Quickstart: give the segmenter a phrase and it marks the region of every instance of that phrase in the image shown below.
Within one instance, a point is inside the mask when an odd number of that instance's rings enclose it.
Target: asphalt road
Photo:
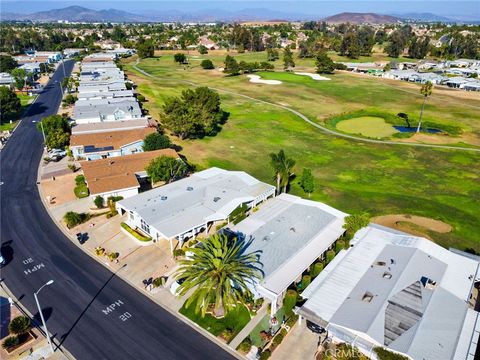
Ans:
[[[28,110],[14,134],[0,153],[0,211],[0,236],[2,252],[8,263],[1,269],[1,276],[8,287],[27,309],[38,318],[33,292],[52,278],[55,283],[44,288],[39,296],[49,332],[53,334],[55,343],[61,344],[78,359],[233,359],[232,355],[169,313],[91,258],[69,240],[54,223],[44,208],[37,189],[37,168],[42,156],[43,138],[32,122],[55,113],[61,98],[59,83],[64,76],[61,65],[36,101]],[[65,63],[67,75],[73,70],[73,60]]]

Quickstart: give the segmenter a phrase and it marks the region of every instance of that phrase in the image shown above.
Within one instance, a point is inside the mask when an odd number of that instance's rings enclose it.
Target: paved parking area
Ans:
[[[41,181],[40,185],[42,189],[42,193],[45,198],[50,197],[50,202],[46,201],[47,205],[51,207],[57,206],[77,199],[74,193],[75,182],[75,178],[79,173],[70,173],[59,176],[55,176],[55,180],[53,180],[53,177],[49,177]]]
[[[317,351],[319,339],[319,335],[312,332],[305,326],[305,320],[303,320],[301,324],[296,324],[291,330],[276,350],[272,353],[271,360],[289,360],[293,359],[314,360]]]

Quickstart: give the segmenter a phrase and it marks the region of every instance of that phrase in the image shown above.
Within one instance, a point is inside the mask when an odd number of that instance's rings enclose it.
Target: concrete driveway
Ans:
[[[314,360],[316,352],[318,347],[319,335],[312,332],[307,328],[304,321],[300,324],[296,324],[291,330],[276,350],[272,353],[271,360],[289,360],[293,359]]]

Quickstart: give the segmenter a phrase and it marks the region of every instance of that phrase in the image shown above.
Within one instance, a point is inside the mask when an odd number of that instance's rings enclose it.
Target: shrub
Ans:
[[[269,359],[271,355],[271,351],[270,350],[267,350],[263,351],[260,355],[259,360],[264,360]]]
[[[104,198],[102,196],[98,195],[97,195],[94,200],[94,203],[97,208],[99,208],[99,209],[104,207]]]
[[[206,59],[202,61],[201,64],[200,64],[203,69],[208,70],[214,69],[215,67],[212,61],[208,59]]]
[[[114,210],[114,211],[107,213],[106,218],[108,219],[113,217],[117,215],[118,215],[118,211]]]
[[[237,350],[245,354],[249,352],[252,346],[251,338],[248,336],[238,345]]]
[[[300,286],[301,291],[302,290],[306,289],[311,282],[311,276],[309,275],[304,275],[302,278]]]
[[[112,261],[116,260],[119,256],[119,253],[115,252],[111,252],[108,256],[109,260]]]
[[[328,252],[327,250],[326,258],[326,262],[327,264],[331,262],[335,256],[336,254],[334,250],[329,250]]]
[[[143,148],[144,151],[150,151],[168,148],[172,146],[172,144],[169,138],[165,135],[157,132],[157,133],[148,134],[144,139]]]
[[[7,349],[16,345],[19,343],[19,340],[18,336],[17,336],[13,335],[15,336],[10,336],[5,338],[2,344],[2,347],[5,349]]]
[[[382,347],[376,347],[373,349],[379,360],[407,360],[409,359],[405,356],[389,351]]]
[[[70,211],[66,213],[63,218],[68,228],[72,228],[82,223],[82,215],[78,213],[71,211]]]
[[[85,176],[83,175],[77,175],[75,178],[75,182],[77,186],[80,185],[85,184]]]
[[[137,94],[137,98],[138,102],[145,102],[145,100],[146,100],[144,96],[140,94]]]
[[[154,287],[159,287],[164,285],[165,283],[165,278],[163,277],[158,277],[154,279],[152,283]]]
[[[314,278],[320,274],[323,269],[323,264],[319,262],[313,264],[310,274],[312,278]]]
[[[186,253],[181,249],[175,249],[173,252],[173,254],[175,258],[178,257],[182,256]]]
[[[122,196],[111,196],[106,199],[109,201],[116,202],[124,199],[124,197]]]
[[[67,165],[68,169],[72,171],[73,172],[77,171],[77,169],[76,165],[72,163],[73,164],[69,164]]]
[[[30,327],[31,323],[29,318],[25,316],[19,316],[11,320],[11,321],[8,326],[9,332],[14,334],[17,335],[21,335],[27,333],[30,329]]]
[[[295,315],[290,316],[287,320],[285,324],[291,328],[294,326],[298,319],[298,315],[294,314]]]
[[[105,253],[105,249],[101,247],[96,247],[95,250],[96,255],[99,256],[103,256]]]
[[[284,329],[283,329],[273,338],[272,343],[269,349],[270,351],[274,351],[283,340],[286,335],[287,335],[287,331]]]
[[[298,293],[294,290],[291,289],[287,291],[283,301],[284,308],[285,310],[285,314],[288,316],[292,315],[292,310],[295,306],[297,302],[298,298]]]

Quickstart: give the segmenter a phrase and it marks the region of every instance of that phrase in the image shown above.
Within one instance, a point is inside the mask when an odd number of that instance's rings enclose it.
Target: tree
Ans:
[[[350,58],[355,59],[359,56],[361,51],[359,43],[359,40],[357,36],[353,31],[350,31],[345,34],[342,43],[340,47],[340,55],[349,57]]]
[[[46,135],[55,130],[60,130],[66,133],[70,133],[70,125],[67,117],[59,115],[53,115],[46,117],[41,120],[41,125],[39,122],[37,125],[37,129],[41,131],[43,125],[43,130]]]
[[[286,192],[291,178],[293,174],[292,170],[296,162],[293,159],[287,158],[283,150],[280,150],[278,154],[272,153],[270,155],[271,160],[270,163],[275,173],[277,194],[280,194],[282,185],[284,188],[284,192]]]
[[[161,181],[168,183],[181,178],[185,175],[187,171],[187,167],[182,160],[167,156],[161,156],[152,160],[145,169],[152,183],[152,184]]]
[[[11,74],[15,81],[15,87],[18,89],[22,89],[26,86],[27,78],[27,73],[25,69],[18,68],[11,70]]]
[[[203,69],[210,70],[215,68],[214,64],[213,63],[210,59],[204,59],[206,60],[202,60],[201,64],[200,64]]]
[[[195,138],[214,135],[220,130],[220,126],[225,120],[226,115],[220,107],[220,98],[217,92],[206,87],[199,87],[193,90],[189,89],[183,91],[181,97],[173,97],[166,100],[162,110],[164,114],[162,119],[165,126],[182,139],[189,138]]]
[[[150,151],[169,148],[173,145],[172,144],[170,140],[166,135],[157,132],[155,133],[149,134],[145,137],[143,145],[143,150],[146,151]]]
[[[24,316],[17,316],[17,317],[10,321],[9,325],[8,326],[9,332],[14,334],[17,335],[22,335],[26,333],[30,330],[31,324],[30,320],[28,317]]]
[[[82,223],[82,215],[78,213],[71,211],[70,211],[66,213],[65,214],[63,218],[68,228],[72,228]]]
[[[0,86],[0,122],[6,121],[9,115],[18,113],[21,109],[21,105],[20,100],[14,91],[9,88],[5,86]]]
[[[300,180],[300,185],[305,192],[310,197],[312,192],[313,192],[315,187],[314,178],[312,174],[311,169],[305,168],[304,167]]]
[[[356,232],[364,227],[368,226],[370,222],[370,215],[367,213],[362,213],[360,214],[353,214],[348,216],[344,218],[345,223],[342,227],[346,230],[345,237],[347,241],[353,238]]]
[[[433,88],[433,84],[429,81],[428,81],[424,84],[423,84],[420,90],[421,95],[423,95],[423,100],[422,104],[421,109],[418,126],[416,132],[419,133],[421,126],[421,125],[423,114],[425,103],[428,97],[432,94]]]
[[[98,195],[94,198],[94,203],[97,208],[99,208],[99,209],[104,207],[104,198],[102,196]]]
[[[405,42],[400,31],[396,30],[389,36],[389,41],[385,49],[388,55],[391,57],[397,58],[403,53],[405,45]]]
[[[62,129],[57,129],[50,131],[46,137],[46,143],[47,147],[51,149],[58,148],[63,148],[69,144],[70,136],[70,134],[61,130]]]
[[[18,64],[16,60],[12,57],[8,55],[0,55],[0,72],[10,72],[14,69],[18,67]]]
[[[207,47],[206,47],[203,45],[199,45],[197,50],[198,50],[199,53],[203,55],[208,54],[208,50]]]
[[[290,48],[290,47],[287,46],[284,50],[283,59],[284,65],[284,69],[287,70],[295,67],[295,63],[293,59],[293,54]]]
[[[227,55],[225,59],[225,63],[224,72],[230,75],[235,76],[233,75],[238,75],[240,70],[239,66],[235,58],[229,55]]]
[[[174,62],[181,64],[185,64],[187,61],[186,55],[182,53],[178,53],[174,54]]]
[[[68,105],[72,105],[77,101],[77,97],[71,94],[68,94],[63,101],[64,104]]]
[[[408,114],[404,113],[398,113],[397,116],[404,120],[405,120],[405,123],[406,121],[408,127],[410,128],[411,126],[409,121]]]
[[[316,72],[319,74],[333,74],[335,69],[335,64],[331,58],[329,57],[325,51],[323,51],[318,54],[316,58]]]
[[[274,70],[274,65],[269,63],[270,62],[260,62],[259,67],[261,69],[265,71],[270,71]]]
[[[190,258],[178,261],[180,266],[175,275],[176,279],[185,279],[177,291],[181,297],[194,288],[193,293],[186,302],[186,308],[195,303],[195,311],[204,316],[211,303],[216,314],[228,313],[240,304],[244,304],[251,295],[248,286],[254,284],[261,276],[257,253],[245,254],[244,243],[236,239],[229,240],[226,235],[215,234],[203,241],[202,246],[188,249],[192,254]]]
[[[136,48],[137,54],[139,58],[149,58],[154,56],[154,46],[152,42],[153,41],[143,41],[139,42]]]
[[[272,48],[268,48],[267,51],[267,61],[274,61],[278,59],[279,59],[279,55],[278,50]]]

